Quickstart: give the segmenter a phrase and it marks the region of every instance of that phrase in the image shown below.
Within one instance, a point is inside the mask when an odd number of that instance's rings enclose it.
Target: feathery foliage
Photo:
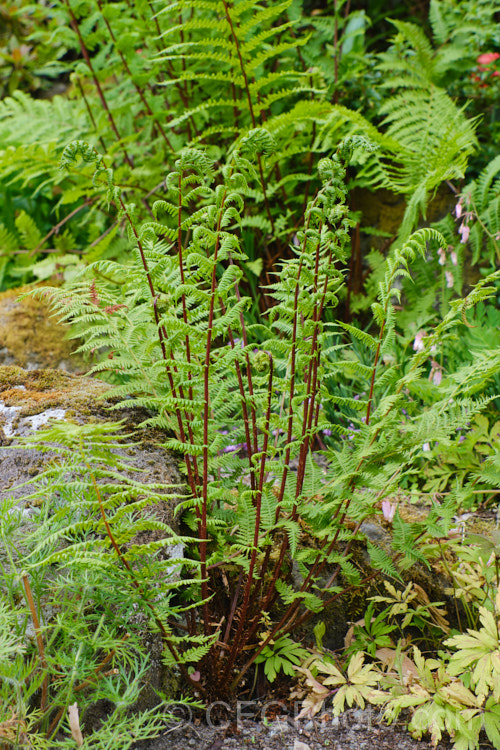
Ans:
[[[119,405],[142,405],[154,411],[146,423],[168,430],[172,436],[164,445],[179,453],[189,495],[185,502],[185,518],[199,539],[183,563],[190,583],[189,602],[199,601],[199,619],[189,619],[188,635],[174,636],[169,663],[197,664],[203,688],[219,695],[235,689],[250,667],[276,637],[282,638],[339,594],[343,587],[360,585],[364,579],[352,561],[352,544],[364,537],[360,527],[411,468],[426,442],[451,434],[485,404],[471,399],[470,378],[481,377],[481,366],[460,372],[434,403],[402,427],[399,415],[409,392],[418,391],[427,354],[459,324],[466,309],[491,295],[493,278],[477,286],[464,301],[457,301],[404,368],[385,366],[384,357],[392,350],[395,331],[395,304],[400,294],[398,279],[408,277],[417,256],[425,257],[429,243],[443,244],[443,237],[434,229],[419,229],[387,261],[372,315],[379,333],[374,337],[349,324],[342,327],[360,346],[355,378],[368,396],[363,400],[342,399],[330,394],[327,383],[357,358],[341,356],[337,365],[326,356],[337,326],[323,322],[327,311],[336,308],[344,281],[341,270],[351,223],[346,205],[345,164],[355,149],[374,147],[360,136],[346,139],[335,154],[319,163],[322,190],[309,202],[291,259],[283,261],[274,281],[264,291],[274,301],[264,322],[247,326],[244,315],[250,300],[239,291],[246,257],[241,245],[242,216],[250,180],[258,173],[259,158],[273,146],[261,129],[254,129],[222,169],[223,184],[214,183],[214,166],[203,151],[183,150],[167,180],[168,198],[152,205],[154,220],[136,224],[133,205],[127,204],[102,156],[85,143],[76,142],[64,149],[63,166],[95,165],[93,182],[127,221],[132,248],[128,265],[96,260],[77,281],[49,292],[55,311],[73,324],[85,340],[81,350],[112,350],[93,370],[110,373],[117,395],[128,396]],[[424,560],[414,541],[430,531],[425,523],[409,524],[396,514],[392,554],[372,542],[368,547],[373,567],[394,576],[397,567]],[[311,459],[311,448],[329,423],[324,413],[355,406],[362,414],[350,439],[328,453],[329,468],[323,476]],[[245,662],[244,655],[280,597],[284,610]],[[290,555],[305,577],[302,586],[294,590],[288,582]],[[445,535],[447,527],[436,520],[432,534]],[[224,596],[217,594],[221,574],[226,582]],[[212,645],[222,640],[227,650]],[[304,543],[309,536],[317,545]]]

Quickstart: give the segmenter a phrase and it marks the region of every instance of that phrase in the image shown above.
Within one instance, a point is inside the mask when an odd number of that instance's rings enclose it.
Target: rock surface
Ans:
[[[74,353],[79,343],[68,338],[69,327],[52,316],[48,304],[42,300],[31,296],[19,300],[19,296],[34,287],[23,287],[6,291],[0,294],[0,365],[17,365],[29,370],[39,368],[50,368],[81,373],[89,369],[82,358]]]
[[[125,420],[125,430],[135,430],[134,441],[141,443],[134,448],[131,465],[143,471],[140,479],[146,483],[183,484],[173,456],[159,445],[166,436],[154,430],[137,430],[138,425],[149,415],[140,409],[122,409],[110,411],[110,407],[117,401],[105,396],[110,385],[96,379],[78,376],[55,370],[26,370],[13,366],[0,366],[0,481],[0,499],[6,496],[20,497],[26,492],[20,485],[41,473],[52,457],[50,453],[44,453],[16,446],[19,437],[28,435],[48,424],[51,419],[66,420],[79,423]],[[174,512],[176,503],[169,501],[155,505],[155,511],[160,514],[162,521],[175,528]]]

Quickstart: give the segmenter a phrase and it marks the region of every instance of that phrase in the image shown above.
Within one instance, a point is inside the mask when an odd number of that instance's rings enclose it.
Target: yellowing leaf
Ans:
[[[455,681],[448,685],[443,687],[439,690],[439,694],[445,698],[450,704],[458,708],[465,706],[479,708],[482,704],[482,700],[476,696],[459,681]]]

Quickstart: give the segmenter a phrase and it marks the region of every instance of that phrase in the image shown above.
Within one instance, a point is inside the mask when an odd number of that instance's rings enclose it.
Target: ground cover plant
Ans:
[[[96,375],[111,382],[118,405],[148,409],[145,425],[164,430],[164,444],[178,456],[184,487],[146,487],[139,476],[127,479],[119,445],[135,440],[115,425],[57,424],[39,432],[30,442],[59,456],[36,481],[25,501],[41,508],[27,517],[9,500],[1,511],[2,566],[0,739],[8,746],[105,747],[127,734],[131,742],[159,733],[171,694],[159,695],[160,707],[130,715],[148,671],[143,632],[157,633],[163,644],[163,658],[188,702],[230,701],[251,688],[260,671],[270,680],[302,673],[305,710],[314,713],[334,689],[334,709],[367,701],[386,703],[388,719],[413,706],[412,732],[450,733],[459,748],[477,746],[481,729],[499,747],[498,685],[498,558],[495,544],[471,563],[477,582],[448,560],[456,598],[465,597],[471,631],[448,634],[438,617],[430,660],[403,644],[409,627],[423,629],[437,609],[428,602],[409,612],[417,590],[401,584],[411,565],[427,565],[447,541],[456,513],[496,499],[498,487],[497,387],[500,358],[494,303],[498,296],[498,163],[478,147],[479,118],[459,102],[457,88],[497,84],[494,67],[469,80],[481,53],[499,43],[491,3],[431,1],[430,36],[409,19],[395,19],[396,36],[382,53],[374,42],[371,71],[362,55],[369,42],[369,11],[337,2],[329,13],[306,12],[298,3],[182,2],[173,8],[139,0],[121,3],[63,1],[48,5],[36,40],[50,50],[57,39],[71,85],[67,96],[40,101],[19,90],[1,103],[0,186],[10,200],[1,230],[4,286],[35,278],[47,282],[33,293],[49,300],[57,316],[71,323]],[[381,615],[372,607],[349,641],[345,674],[322,646],[321,624],[316,630],[317,650],[311,656],[304,626],[340,599],[383,575],[395,582]],[[385,252],[373,249],[364,262],[365,297],[356,320],[349,305],[351,261],[363,217],[349,208],[350,190],[356,187],[405,197]],[[166,495],[183,495],[177,531],[141,512]],[[433,194],[448,183],[453,201],[434,226],[422,226]],[[109,716],[102,727],[82,733],[78,718],[98,700],[108,700]],[[426,498],[425,517],[410,521],[399,509],[401,494]],[[474,46],[465,31],[478,14],[492,22]],[[389,544],[369,537],[366,524],[378,520],[391,526]],[[137,543],[137,534],[154,528],[163,538]],[[395,614],[405,614],[399,645],[394,642]],[[472,153],[484,155],[466,178]],[[363,659],[386,662],[387,675]],[[460,70],[450,83],[449,71],[460,58]],[[360,564],[359,547],[366,548],[369,564]],[[19,18],[33,10],[20,2]],[[162,553],[182,548],[172,561]]]

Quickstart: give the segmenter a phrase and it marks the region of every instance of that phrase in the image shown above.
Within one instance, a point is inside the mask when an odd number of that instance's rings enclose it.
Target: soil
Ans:
[[[160,736],[152,740],[136,744],[133,750],[188,750],[192,748],[199,750],[242,750],[246,748],[253,750],[319,750],[325,748],[329,750],[429,750],[450,750],[452,742],[447,738],[434,746],[428,737],[421,740],[413,739],[402,720],[389,726],[381,721],[380,711],[369,707],[364,710],[351,708],[339,717],[334,717],[326,711],[320,719],[296,721],[284,715],[267,721],[237,720],[225,727],[209,726],[204,722],[184,721],[178,724],[172,722]],[[480,743],[481,750],[493,748],[492,744],[486,741]],[[242,711],[246,713],[249,709],[244,707]]]

